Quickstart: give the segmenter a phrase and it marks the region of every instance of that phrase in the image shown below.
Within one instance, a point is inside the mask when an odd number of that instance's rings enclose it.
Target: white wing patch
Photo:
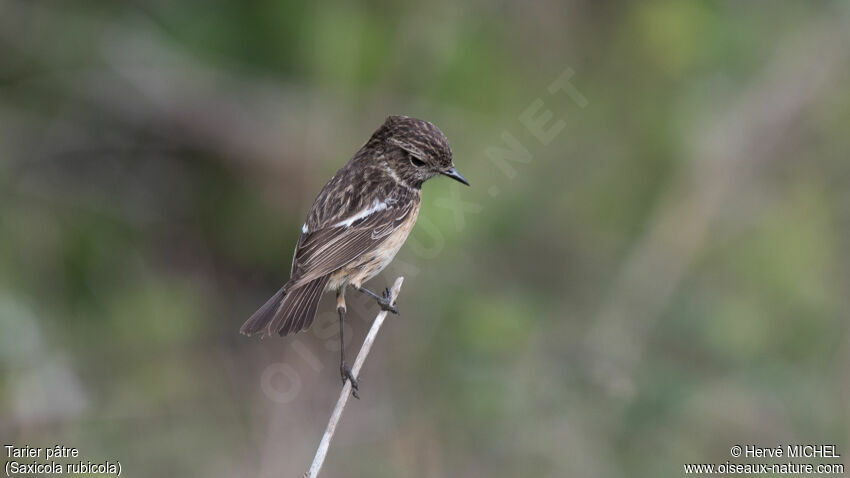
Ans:
[[[306,223],[304,223],[302,227],[302,232],[303,234],[307,234],[308,232],[308,227]]]
[[[355,222],[379,211],[386,210],[390,201],[380,202],[376,199],[370,207],[365,209],[346,219],[332,225],[332,227],[350,227]]]

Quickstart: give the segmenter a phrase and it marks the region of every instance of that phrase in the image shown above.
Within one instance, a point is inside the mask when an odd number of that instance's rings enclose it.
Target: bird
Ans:
[[[432,123],[411,117],[394,115],[388,117],[351,159],[336,172],[321,190],[310,209],[295,248],[289,280],[241,326],[240,332],[245,335],[284,336],[308,329],[313,321],[323,292],[335,292],[339,319],[340,357],[340,374],[344,385],[347,379],[351,382],[353,395],[358,398],[358,384],[345,360],[343,332],[346,311],[345,290],[350,287],[375,299],[381,309],[397,314],[398,308],[391,300],[388,288],[380,295],[364,287],[365,283],[379,274],[394,258],[415,225],[421,207],[423,183],[437,176],[447,176],[469,187],[469,182],[454,166],[452,150],[444,133]]]

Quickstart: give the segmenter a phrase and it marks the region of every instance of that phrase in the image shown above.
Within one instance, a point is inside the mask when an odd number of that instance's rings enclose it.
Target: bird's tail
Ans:
[[[320,298],[330,276],[323,276],[297,288],[287,290],[286,284],[275,294],[242,325],[240,332],[248,336],[261,331],[264,337],[277,333],[282,336],[304,330],[312,324]]]

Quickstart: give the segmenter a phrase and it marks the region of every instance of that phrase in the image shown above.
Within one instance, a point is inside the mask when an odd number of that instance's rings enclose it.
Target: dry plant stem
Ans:
[[[351,394],[351,381],[346,381],[341,391],[339,398],[333,411],[310,468],[305,474],[304,478],[313,478],[317,477],[327,454],[330,443],[347,402]],[[359,377],[359,372],[388,313],[382,310],[376,317],[355,360],[354,364],[351,370],[354,377]],[[403,281],[403,277],[398,277],[392,286],[390,296],[390,303],[394,304],[399,294]]]

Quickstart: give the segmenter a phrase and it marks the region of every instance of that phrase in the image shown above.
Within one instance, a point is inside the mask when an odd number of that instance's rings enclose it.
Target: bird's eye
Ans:
[[[410,158],[410,162],[416,167],[421,167],[425,166],[425,162],[411,155]]]

